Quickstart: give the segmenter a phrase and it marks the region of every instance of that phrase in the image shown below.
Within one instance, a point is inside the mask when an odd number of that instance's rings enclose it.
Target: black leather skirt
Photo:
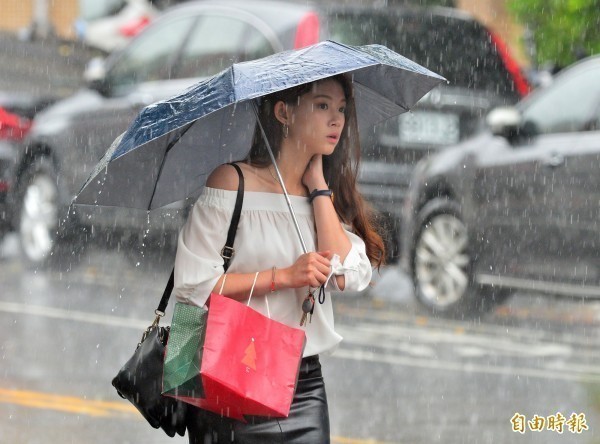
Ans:
[[[302,360],[296,392],[291,406],[290,415],[286,418],[270,418],[254,416],[247,416],[247,423],[220,416],[191,406],[188,413],[188,432],[190,444],[268,444],[272,443],[299,444],[326,444],[330,442],[330,430],[327,399],[319,360],[317,356],[310,356]]]

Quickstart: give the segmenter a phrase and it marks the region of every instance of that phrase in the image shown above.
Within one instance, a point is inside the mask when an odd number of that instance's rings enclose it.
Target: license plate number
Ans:
[[[416,111],[402,115],[399,120],[399,129],[400,141],[406,144],[426,144],[445,145],[457,143],[459,139],[459,119],[458,115],[427,111]]]

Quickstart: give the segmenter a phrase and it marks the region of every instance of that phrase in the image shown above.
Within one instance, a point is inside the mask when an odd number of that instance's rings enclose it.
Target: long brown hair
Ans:
[[[367,255],[372,263],[378,267],[385,263],[385,246],[376,223],[376,214],[359,192],[356,186],[361,154],[354,98],[351,83],[343,74],[328,78],[338,82],[343,88],[346,100],[345,123],[338,145],[331,155],[323,156],[324,177],[334,195],[334,207],[341,220],[352,228],[365,242]],[[309,83],[274,93],[263,98],[259,108],[259,117],[270,145],[276,159],[283,136],[283,127],[274,114],[274,105],[280,101],[292,106],[296,106],[300,96],[311,91],[313,84]],[[272,163],[260,129],[257,123],[255,130],[252,148],[246,161],[255,166],[266,167]]]

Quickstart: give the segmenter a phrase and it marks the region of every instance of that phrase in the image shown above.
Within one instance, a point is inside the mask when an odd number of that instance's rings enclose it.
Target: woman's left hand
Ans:
[[[327,189],[328,187],[324,177],[323,168],[323,162],[322,155],[318,154],[313,156],[307,167],[302,179],[302,183],[307,187],[309,193],[316,189]]]

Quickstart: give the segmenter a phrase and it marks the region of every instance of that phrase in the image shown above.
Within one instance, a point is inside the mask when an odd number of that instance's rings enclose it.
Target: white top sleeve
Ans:
[[[220,254],[225,244],[228,230],[233,212],[233,206],[230,211],[224,206],[219,204],[218,200],[204,193],[193,207],[187,221],[179,235],[175,263],[174,285],[176,297],[178,301],[199,306],[203,306],[224,270],[223,259]]]
[[[352,245],[343,263],[339,262],[339,257],[334,258],[331,262],[333,275],[343,275],[345,279],[345,286],[344,291],[361,291],[365,289],[371,281],[372,273],[372,267],[366,252],[366,248],[362,239],[354,233],[350,232],[348,228],[344,227],[347,235]],[[340,291],[336,279],[330,279],[327,288],[333,290]]]

